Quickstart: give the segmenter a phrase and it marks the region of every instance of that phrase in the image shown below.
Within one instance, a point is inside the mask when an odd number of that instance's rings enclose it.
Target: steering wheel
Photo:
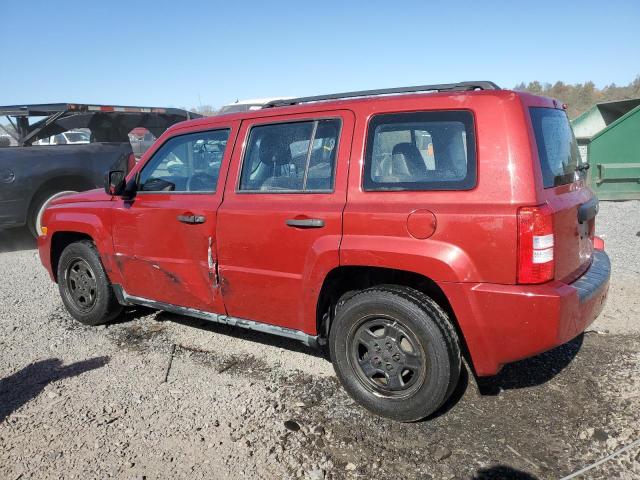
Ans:
[[[216,179],[214,176],[204,173],[196,173],[187,180],[186,189],[188,191],[214,191],[216,184]]]

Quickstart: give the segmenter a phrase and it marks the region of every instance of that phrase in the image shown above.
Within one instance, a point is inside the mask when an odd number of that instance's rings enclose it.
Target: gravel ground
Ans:
[[[622,334],[632,332],[640,335],[640,297],[638,293],[640,286],[640,201],[616,202],[608,202],[602,201],[600,205],[600,210],[596,220],[596,234],[602,237],[605,242],[605,248],[610,256],[612,264],[612,278],[610,292],[605,309],[592,327],[599,330]]]
[[[640,283],[640,202],[602,203],[597,232],[605,238],[614,269],[608,305],[589,333],[551,352],[506,367],[499,376],[477,383],[465,374],[451,401],[429,421],[402,424],[374,417],[355,404],[339,386],[329,362],[320,354],[287,340],[144,309],[131,309],[119,323],[99,328],[83,327],[68,316],[27,235],[22,231],[0,232],[0,387],[0,478],[242,478],[418,478],[423,479],[560,478],[640,438],[640,306],[636,289]],[[640,448],[635,448],[590,471],[586,478],[640,478]],[[173,360],[165,382],[169,360]]]

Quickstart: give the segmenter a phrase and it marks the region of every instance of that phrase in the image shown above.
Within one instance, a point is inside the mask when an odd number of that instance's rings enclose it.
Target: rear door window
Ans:
[[[473,115],[467,111],[429,111],[378,115],[373,117],[369,125],[365,161],[364,189],[369,191],[380,190],[464,190],[474,188],[476,181],[476,147]]]
[[[251,129],[243,163],[239,191],[276,193],[297,192],[327,192],[333,190],[336,150],[340,124],[339,119],[322,119],[324,120],[262,125],[256,126]]]
[[[540,107],[531,107],[529,110],[536,141],[539,160],[542,173],[544,189],[567,184],[579,180],[586,172],[575,170],[582,163],[576,140],[565,112],[557,109]]]

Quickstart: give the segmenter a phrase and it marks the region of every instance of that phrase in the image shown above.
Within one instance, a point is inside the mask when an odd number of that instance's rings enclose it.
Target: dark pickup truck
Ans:
[[[128,134],[134,128],[143,127],[157,137],[170,126],[181,121],[200,117],[200,115],[180,109],[164,108],[110,106],[62,103],[58,104],[24,105],[0,107],[0,117],[5,116],[15,131],[6,130],[19,146],[0,148],[0,229],[27,225],[35,237],[40,233],[40,218],[48,203],[59,195],[102,187],[105,173],[114,169],[128,171],[136,162]],[[63,145],[39,145],[34,142],[77,128],[90,130],[90,143]]]

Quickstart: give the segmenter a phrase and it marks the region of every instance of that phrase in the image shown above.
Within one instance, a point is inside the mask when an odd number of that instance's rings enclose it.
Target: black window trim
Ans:
[[[229,135],[221,163],[221,171],[227,154],[227,150],[229,139],[231,139],[233,127],[231,126],[222,127],[210,128],[202,130],[189,131],[170,136],[157,148],[137,173],[135,178],[136,186],[136,195],[181,195],[214,195],[218,190],[218,185],[220,181],[220,174],[216,182],[214,190],[210,191],[145,191],[140,189],[140,176],[143,170],[151,163],[154,158],[167,143],[173,139],[189,135],[200,134],[223,131],[228,131]]]
[[[370,116],[367,123],[361,185],[362,191],[367,192],[410,192],[449,191],[469,191],[477,188],[478,172],[478,149],[476,119],[473,111],[469,109],[440,109],[378,112]],[[375,133],[376,120],[385,117],[396,115],[427,114],[440,114],[449,112],[468,114],[471,124],[469,129],[464,128],[467,133],[467,175],[463,180],[457,181],[411,182],[405,182],[382,184],[371,179],[371,162],[373,143],[373,137]],[[468,133],[473,134],[473,141],[469,142]],[[474,148],[469,148],[470,144]]]
[[[343,126],[343,118],[340,116],[323,116],[319,117],[314,116],[305,118],[286,119],[262,123],[252,123],[243,140],[242,159],[240,163],[235,188],[235,194],[248,195],[259,194],[264,195],[274,194],[278,195],[285,194],[331,194],[335,193],[335,182],[337,174],[338,156],[340,145]],[[310,160],[309,154],[314,140],[318,123],[325,120],[337,120],[339,124],[336,141],[336,156],[333,167],[332,178],[332,185],[331,190],[279,190],[275,191],[247,190],[242,190],[240,186],[242,172],[248,151],[251,133],[254,128],[259,127],[283,124],[305,123],[312,122],[313,126],[312,135],[307,156],[307,161],[303,181],[303,187],[304,187],[308,170],[308,164]],[[255,119],[249,119],[248,122],[252,122]]]

